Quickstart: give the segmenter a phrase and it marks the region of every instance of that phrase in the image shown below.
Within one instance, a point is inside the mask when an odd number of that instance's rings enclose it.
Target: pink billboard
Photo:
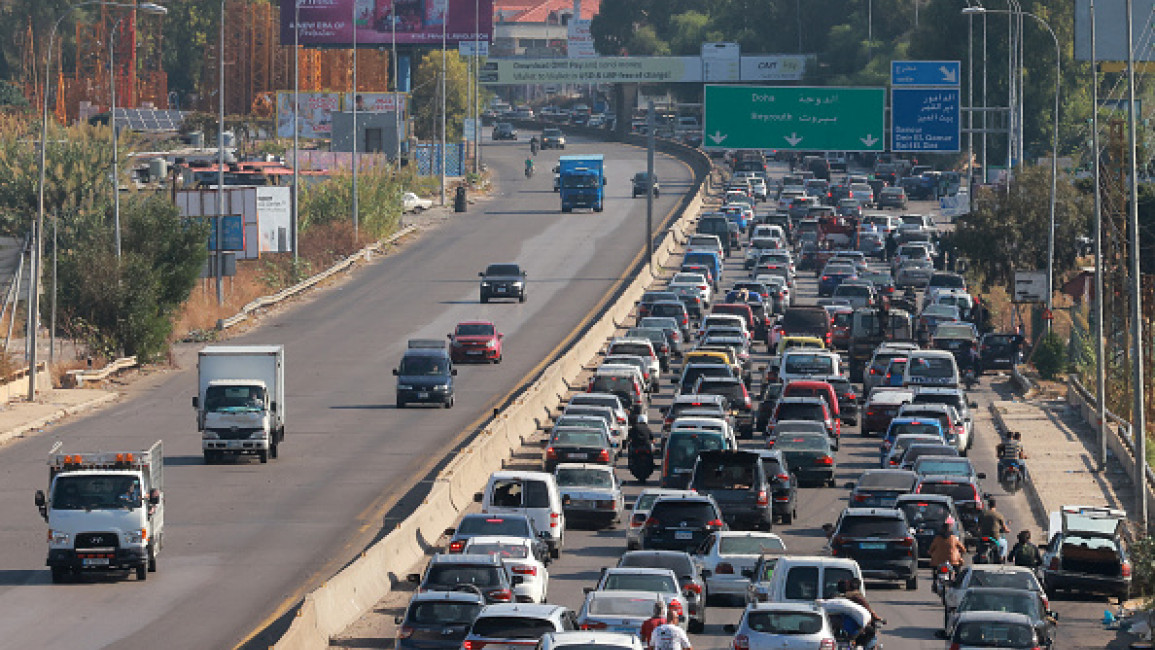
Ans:
[[[281,0],[281,43],[293,44],[295,8],[299,13],[300,23],[299,42],[302,46],[321,47],[350,47],[353,40],[354,5],[358,46],[375,46],[392,44],[395,32],[397,44],[440,46],[444,27],[447,44],[454,46],[461,41],[489,40],[492,30],[493,0]]]

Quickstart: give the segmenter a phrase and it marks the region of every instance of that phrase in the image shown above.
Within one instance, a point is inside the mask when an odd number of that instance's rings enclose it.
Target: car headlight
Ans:
[[[64,532],[50,529],[48,533],[50,544],[55,545],[69,545],[71,541],[71,534]]]
[[[138,530],[133,530],[126,533],[127,543],[136,545],[143,544],[147,541],[147,531],[144,529],[136,529]]]
[[[260,429],[253,432],[248,438],[252,440],[257,440],[264,439],[268,436],[264,429]]]
[[[219,436],[216,432],[209,430],[205,430],[202,434],[202,440],[218,440]]]
[[[496,348],[497,343],[496,341],[491,339],[492,340],[487,341],[486,343],[486,347],[489,348]]]
[[[438,385],[434,386],[434,390],[439,391],[448,391],[450,387],[448,384],[441,384],[443,385]]]
[[[482,287],[489,287],[490,285],[491,284],[487,281],[482,281],[481,284]]]
[[[404,384],[398,384],[397,387],[398,390],[412,390],[413,386],[412,385]]]

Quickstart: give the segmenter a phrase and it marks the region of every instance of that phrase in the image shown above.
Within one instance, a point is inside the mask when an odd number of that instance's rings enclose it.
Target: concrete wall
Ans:
[[[629,317],[638,299],[654,280],[640,256],[635,271],[584,333],[507,407],[491,420],[467,447],[455,456],[436,478],[433,487],[421,505],[385,537],[365,551],[362,556],[305,597],[289,629],[273,647],[282,650],[328,648],[330,638],[345,629],[390,592],[393,583],[404,580],[404,572],[422,560],[426,552],[435,546],[440,536],[472,502],[473,493],[480,491],[492,472],[500,469],[512,452],[528,439],[559,405],[560,399],[621,323]],[[695,185],[672,210],[676,219],[667,232],[655,238],[655,269],[661,269],[691,231],[702,203],[711,165],[705,154],[675,143],[663,143],[661,150],[687,162],[695,172]],[[606,132],[594,130],[601,137]]]

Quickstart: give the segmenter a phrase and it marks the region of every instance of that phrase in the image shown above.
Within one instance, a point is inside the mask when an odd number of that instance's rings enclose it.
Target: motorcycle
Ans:
[[[637,441],[630,441],[628,449],[628,467],[631,473],[640,483],[644,484],[655,470],[654,451],[652,444],[648,444]]]
[[[949,583],[954,582],[956,575],[956,568],[948,562],[933,569],[932,582],[932,592],[945,599],[946,587]]]
[[[1010,493],[1015,493],[1021,488],[1024,477],[1021,465],[1016,462],[1001,462],[999,469],[999,481],[1004,490]]]
[[[527,179],[531,179],[534,174],[534,167],[530,166],[526,166],[525,171],[525,175]]]
[[[978,381],[974,368],[968,368],[964,371],[963,380],[964,384],[967,390],[973,390]]]
[[[980,537],[976,545],[976,551],[973,560],[973,564],[1001,564],[1002,562],[999,547],[999,542],[995,537]]]

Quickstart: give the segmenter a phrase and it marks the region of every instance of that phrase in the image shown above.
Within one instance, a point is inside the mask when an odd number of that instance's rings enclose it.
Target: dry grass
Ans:
[[[195,330],[214,330],[218,320],[235,315],[246,304],[259,297],[276,291],[266,284],[263,264],[262,260],[240,260],[237,265],[237,275],[231,278],[225,278],[223,283],[224,295],[223,304],[218,304],[215,287],[215,279],[200,279],[175,319],[174,334],[178,339]]]
[[[106,364],[103,360],[91,359],[75,359],[73,360],[61,360],[54,363],[50,369],[53,386],[57,388],[64,388],[68,387],[65,380],[71,370],[85,370],[91,368],[99,368]]]

